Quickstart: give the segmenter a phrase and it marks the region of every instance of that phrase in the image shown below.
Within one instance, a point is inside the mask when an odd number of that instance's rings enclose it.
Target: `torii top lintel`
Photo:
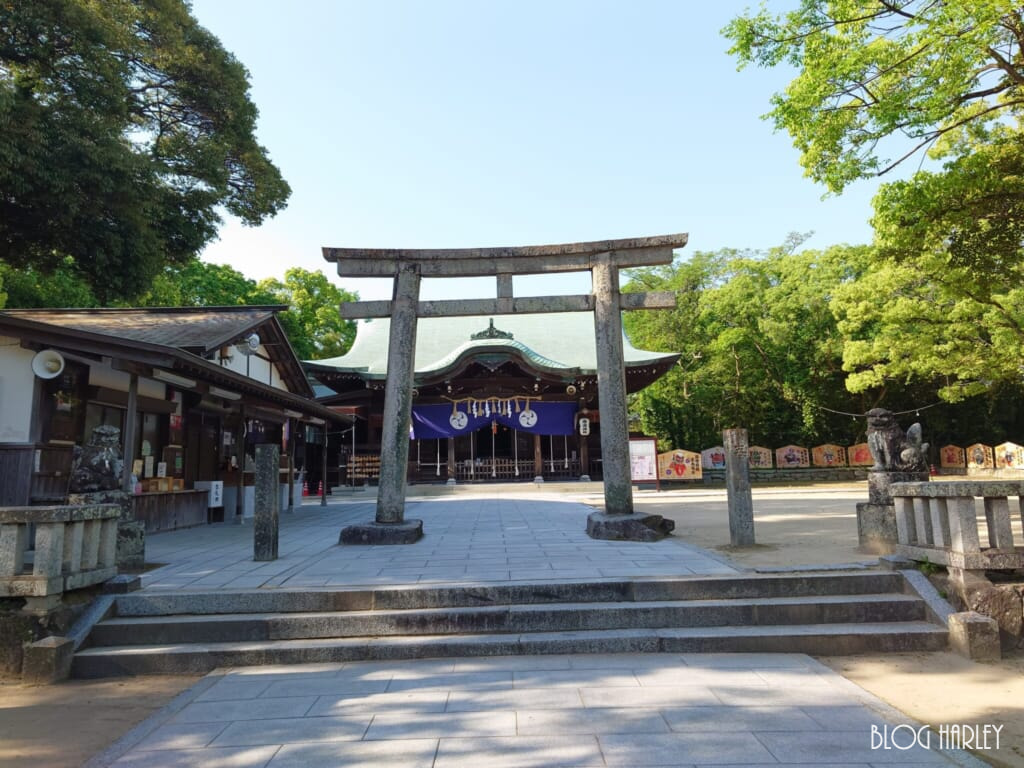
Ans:
[[[423,277],[463,277],[581,271],[592,269],[594,257],[609,255],[613,263],[621,267],[638,267],[671,263],[673,249],[684,247],[689,239],[686,233],[648,237],[535,246],[456,249],[400,249],[322,248],[324,260],[336,263],[339,277],[383,277],[396,275],[402,265],[417,265]]]

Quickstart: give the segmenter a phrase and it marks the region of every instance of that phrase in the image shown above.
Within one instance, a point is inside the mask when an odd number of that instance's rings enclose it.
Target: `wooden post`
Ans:
[[[134,462],[134,452],[136,440],[137,420],[137,410],[138,376],[135,372],[130,374],[124,435],[122,435],[123,447],[122,453],[124,464],[122,474],[122,491],[131,494],[135,492],[132,482],[132,470]]]
[[[578,446],[580,465],[580,480],[585,481],[590,481],[589,468],[589,436],[580,434],[577,426],[577,432]]]
[[[447,440],[447,472],[448,482],[455,483],[456,473],[455,442],[454,437],[449,437]]]
[[[297,426],[295,420],[289,417],[287,424],[288,435],[286,447],[287,451],[287,473],[288,481],[287,485],[288,491],[287,509],[289,513],[294,511],[294,457],[295,453],[294,448],[295,443],[294,436],[294,430]]]
[[[329,425],[325,420],[323,428],[322,455],[321,468],[322,472],[321,477],[321,485],[322,489],[320,505],[325,507],[327,503],[326,499],[328,490],[327,465],[328,441],[328,429]]]
[[[543,462],[541,436],[535,433],[533,436],[534,438],[534,467],[535,481],[543,480]]]
[[[244,512],[244,488],[245,448],[244,444],[245,440],[245,410],[244,405],[239,407],[239,422],[236,435],[236,453],[238,466],[237,469],[235,522],[240,524],[243,520]]]

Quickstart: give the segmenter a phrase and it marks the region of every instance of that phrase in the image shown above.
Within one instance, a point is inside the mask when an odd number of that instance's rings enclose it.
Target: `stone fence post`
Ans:
[[[735,428],[723,430],[723,444],[726,456],[726,482],[730,539],[731,546],[751,546],[755,544],[752,496],[749,474],[749,448],[748,433],[746,429]]]

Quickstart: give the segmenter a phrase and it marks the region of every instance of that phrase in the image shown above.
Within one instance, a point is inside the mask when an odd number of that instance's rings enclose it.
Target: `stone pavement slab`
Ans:
[[[323,506],[308,504],[280,516],[279,560],[263,563],[253,562],[253,530],[251,525],[226,523],[150,535],[147,539],[147,561],[164,565],[142,575],[144,590],[198,590],[304,588],[430,583],[489,582],[725,574],[737,572],[721,558],[672,536],[658,542],[599,541],[586,535],[586,517],[594,508],[575,501],[546,496],[504,497],[462,495],[419,499],[407,503],[406,516],[424,520],[424,537],[412,545],[338,546],[340,528],[374,518],[375,506],[369,499],[342,499]]]
[[[921,765],[981,765],[967,755],[947,755],[935,749],[873,750],[871,728],[915,723],[806,655],[764,654],[624,654],[595,656],[569,655],[347,663],[306,669],[301,666],[218,670],[203,680],[173,710],[160,713],[90,764],[91,768],[139,766],[150,768],[223,765],[266,768],[331,766],[453,768],[594,768],[658,766],[856,766]],[[316,695],[336,684],[382,683],[383,691]]]

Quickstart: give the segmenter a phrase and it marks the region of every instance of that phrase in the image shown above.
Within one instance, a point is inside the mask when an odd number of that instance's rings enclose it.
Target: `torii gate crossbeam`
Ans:
[[[671,522],[656,516],[634,514],[630,470],[621,310],[670,308],[675,306],[675,293],[619,294],[619,269],[672,263],[674,249],[685,247],[688,237],[685,233],[653,237],[509,248],[441,249],[381,249],[323,248],[324,259],[335,263],[341,277],[393,277],[393,300],[345,303],[339,309],[344,318],[391,317],[376,518],[374,522],[342,529],[341,543],[410,543],[422,536],[422,521],[405,521],[404,512],[417,324],[418,317],[587,311],[594,311],[599,395],[601,399],[601,438],[605,499],[605,512],[591,515],[586,528],[592,537],[653,540],[671,531]],[[514,298],[512,276],[590,270],[593,294]],[[494,276],[497,280],[497,298],[421,302],[418,296],[422,277],[471,277]]]

